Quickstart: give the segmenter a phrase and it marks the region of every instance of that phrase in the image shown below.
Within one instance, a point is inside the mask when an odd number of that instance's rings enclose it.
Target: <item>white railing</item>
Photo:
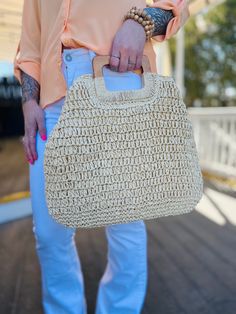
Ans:
[[[236,178],[236,107],[209,107],[205,108],[188,108],[189,115],[193,125],[195,139],[202,169],[217,174],[229,177]]]

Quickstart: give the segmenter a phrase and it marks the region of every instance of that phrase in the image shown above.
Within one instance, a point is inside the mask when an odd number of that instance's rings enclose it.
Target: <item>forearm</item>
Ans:
[[[22,91],[22,104],[30,100],[34,100],[38,103],[39,103],[40,91],[40,86],[38,82],[33,78],[29,75],[22,71],[21,72],[21,79],[22,85],[21,83]]]
[[[172,12],[172,10],[166,10],[158,8],[148,7],[144,8],[144,10],[152,17],[155,26],[154,29],[152,36],[161,35],[165,35],[167,26],[169,22],[174,16]]]

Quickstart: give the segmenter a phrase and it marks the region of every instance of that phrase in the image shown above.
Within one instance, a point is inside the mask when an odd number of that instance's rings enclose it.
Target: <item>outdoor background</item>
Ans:
[[[192,124],[204,181],[204,195],[194,210],[190,214],[147,221],[148,239],[148,255],[149,275],[147,296],[142,314],[236,314],[236,169],[236,8],[236,0],[191,0],[189,4],[191,16],[185,26],[170,40],[161,44],[152,41],[157,55],[156,61],[159,74],[173,76],[184,98]],[[0,5],[0,279],[0,314],[42,314],[40,282],[40,271],[34,245],[28,174],[28,165],[24,155],[21,139],[24,133],[21,103],[21,89],[13,74],[13,60],[19,40],[23,0],[1,0]],[[103,228],[91,230],[78,230],[76,238],[85,277],[88,314],[94,313],[95,302],[98,283],[106,264],[106,240]]]

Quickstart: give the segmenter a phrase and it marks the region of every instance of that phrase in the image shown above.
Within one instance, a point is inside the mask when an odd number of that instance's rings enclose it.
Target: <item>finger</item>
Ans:
[[[132,54],[134,55],[130,55],[129,57],[128,64],[128,69],[129,71],[133,71],[135,69],[136,63],[136,59],[137,59],[136,55]]]
[[[29,127],[28,126],[28,122],[27,124],[25,120],[24,129],[25,133],[22,139],[22,141],[26,157],[29,163],[30,162],[32,165],[33,161],[33,156],[30,150],[29,145],[28,137],[27,135]]]
[[[120,53],[117,45],[113,42],[113,45],[112,46],[110,59],[109,61],[110,69],[114,71],[118,71],[118,69],[120,61]]]
[[[142,58],[143,56],[142,55],[138,55],[137,58],[136,62],[136,66],[135,69],[140,69],[142,65]]]
[[[27,135],[25,135],[22,140],[22,142],[25,154],[27,161],[31,163],[32,165],[33,163],[33,157],[29,148],[29,145],[28,140],[26,136]]]
[[[43,140],[45,141],[47,138],[46,133],[45,120],[44,116],[44,112],[43,111],[43,115],[39,116],[37,120],[37,123],[40,136],[42,139]]]
[[[30,150],[32,155],[33,155],[34,160],[37,160],[38,157],[36,151],[36,135],[30,135],[28,139],[29,145]]]
[[[118,72],[126,72],[128,68],[128,54],[126,54],[125,52],[121,54],[121,56],[118,70],[120,71]]]
[[[110,57],[110,62],[109,60],[110,69],[113,71],[118,71],[119,64],[120,62],[120,58],[117,56],[113,55],[111,56]]]
[[[36,146],[35,148],[36,141],[35,136],[36,138],[36,120],[35,123],[30,125],[26,132],[28,147],[30,151],[32,156],[33,156],[33,160],[35,160],[37,159]]]

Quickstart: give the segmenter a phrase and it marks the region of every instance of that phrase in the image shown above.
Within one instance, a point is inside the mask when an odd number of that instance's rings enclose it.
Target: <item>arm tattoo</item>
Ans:
[[[32,99],[36,100],[37,103],[39,103],[40,87],[39,83],[33,78],[29,75],[22,71],[21,70],[22,92],[22,104],[23,104],[27,101]]]
[[[158,8],[151,7],[147,7],[143,9],[150,15],[154,21],[154,26],[155,24],[153,35],[151,36],[161,35],[165,35],[167,26],[169,22],[174,16],[172,12],[172,10],[166,10]]]

